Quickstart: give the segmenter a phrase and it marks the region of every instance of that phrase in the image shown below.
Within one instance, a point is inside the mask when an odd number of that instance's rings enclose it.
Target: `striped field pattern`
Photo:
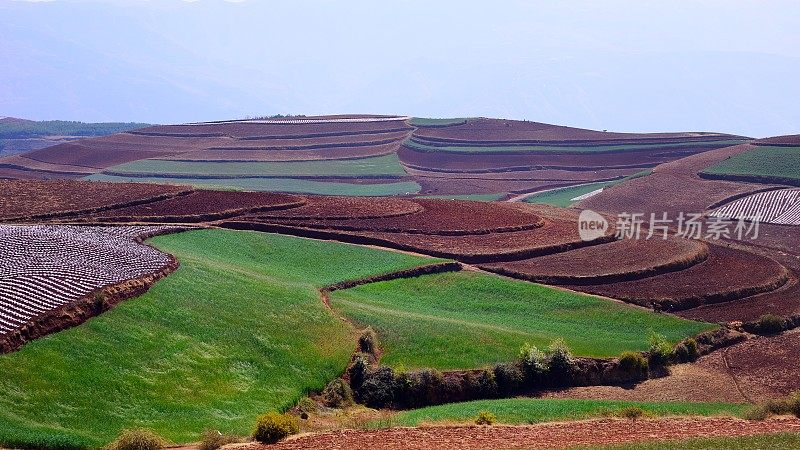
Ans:
[[[758,218],[761,222],[788,225],[800,225],[800,189],[794,188],[790,189],[781,189],[758,193],[731,202],[713,210],[709,215],[715,217],[734,219],[752,220]]]
[[[124,227],[92,227],[49,225],[24,226],[0,225],[0,337],[39,316],[106,286],[137,278],[156,272],[170,263],[169,256],[150,247],[136,242],[136,237],[163,232],[175,227],[128,226]]]

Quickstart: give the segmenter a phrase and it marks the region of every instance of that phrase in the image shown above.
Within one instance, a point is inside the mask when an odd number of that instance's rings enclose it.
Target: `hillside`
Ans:
[[[483,118],[455,119],[421,119],[402,116],[340,115],[226,121],[157,126],[66,143],[18,156],[0,158],[0,177],[21,179],[78,178],[100,181],[129,181],[176,184],[228,189],[346,195],[442,196],[448,198],[500,199],[554,188],[618,180],[663,163],[689,155],[748,141],[745,137],[716,133],[612,133],[533,122]]]

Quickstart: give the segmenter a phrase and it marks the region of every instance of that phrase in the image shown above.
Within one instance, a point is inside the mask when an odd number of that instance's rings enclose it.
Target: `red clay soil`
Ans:
[[[127,222],[146,221],[171,222],[195,222],[215,220],[251,212],[275,210],[282,210],[299,207],[305,204],[305,199],[301,196],[285,194],[199,190],[189,194],[170,198],[165,200],[102,212],[93,216],[96,220],[105,221],[123,221]]]
[[[528,230],[542,226],[541,218],[523,205],[503,204],[497,203],[417,199],[413,201],[424,209],[416,213],[394,217],[367,219],[346,219],[334,221],[324,220],[264,219],[273,223],[311,228],[351,231],[386,232],[444,235],[461,235]]]
[[[12,165],[8,166],[3,165],[3,160],[0,158],[0,180],[32,180],[55,179],[71,179],[83,177],[85,175],[73,173],[58,173],[58,174],[30,169]]]
[[[554,169],[548,169],[521,171],[482,172],[480,173],[462,172],[433,171],[406,166],[406,170],[410,175],[432,179],[438,178],[446,180],[469,180],[473,179],[490,180],[543,181],[555,181],[588,182],[599,180],[608,180],[620,178],[637,173],[641,169],[604,169],[588,171],[578,171]]]
[[[606,284],[570,286],[576,290],[619,299],[644,306],[658,305],[659,309],[672,310],[682,310],[705,304],[734,300],[763,292],[771,291],[783,285],[790,278],[787,269],[775,261],[752,253],[720,245],[709,245],[709,255],[707,259],[686,269],[637,280]]]
[[[26,169],[39,171],[47,173],[63,173],[74,174],[77,176],[85,176],[93,173],[93,170],[88,168],[63,164],[56,164],[34,160],[26,154],[24,155],[15,155],[0,159],[0,164],[10,167],[18,167],[24,170]]]
[[[308,138],[262,140],[228,140],[226,145],[208,148],[212,149],[231,149],[254,150],[260,149],[267,150],[302,150],[348,148],[363,146],[375,146],[404,140],[410,133],[406,131],[357,135],[333,136],[327,136]]]
[[[410,200],[396,198],[378,197],[373,198],[357,197],[337,197],[307,196],[305,204],[301,207],[259,214],[259,220],[282,219],[291,219],[336,220],[362,218],[362,219],[400,216],[424,211],[422,206]]]
[[[539,449],[609,445],[639,442],[652,442],[700,437],[728,437],[783,432],[800,432],[800,419],[779,418],[762,421],[749,421],[728,417],[676,417],[638,420],[608,419],[512,426],[438,426],[414,428],[396,428],[366,431],[350,430],[301,435],[269,446],[254,444],[240,448],[268,450],[321,449],[467,449]]]
[[[780,397],[788,395],[793,392],[800,390],[800,377],[798,373],[798,361],[800,361],[800,328],[774,336],[760,336],[735,345],[723,350],[728,369],[736,379],[741,388],[751,397],[757,399]]]
[[[547,181],[533,180],[525,181],[509,180],[462,178],[450,179],[446,178],[414,177],[413,179],[421,186],[420,195],[458,195],[491,194],[525,193],[569,186],[582,183],[571,181]]]
[[[414,136],[432,141],[506,142],[520,141],[527,142],[558,141],[564,142],[575,141],[596,141],[605,144],[611,143],[678,142],[718,140],[722,138],[733,138],[733,136],[715,133],[618,133],[591,130],[534,122],[498,119],[478,118],[469,120],[463,124],[445,127],[427,127],[415,129]]]
[[[753,142],[753,144],[758,145],[766,145],[789,146],[800,146],[800,135],[786,135],[782,136],[769,137],[764,139],[760,139]]]
[[[708,255],[708,248],[704,243],[692,240],[672,238],[666,240],[655,238],[648,240],[623,239],[604,244],[581,248],[564,253],[496,264],[480,265],[482,269],[521,279],[548,284],[594,284],[634,280],[687,268],[705,260]]]
[[[244,122],[194,125],[173,125],[155,126],[131,132],[138,135],[183,136],[205,136],[209,135],[226,136],[237,138],[258,138],[269,139],[273,138],[330,136],[354,134],[383,133],[395,131],[405,131],[411,129],[403,120],[396,121],[335,123],[283,124],[245,123]]]
[[[0,182],[0,190],[3,194],[0,198],[0,220],[20,220],[38,218],[67,216],[159,200],[189,191],[186,187],[132,183],[108,183],[77,181],[37,181],[5,180]]]
[[[380,145],[327,148],[316,150],[291,150],[229,149],[217,149],[201,150],[155,158],[179,161],[208,161],[247,162],[251,161],[264,162],[299,161],[322,160],[344,160],[387,155],[395,152],[399,144],[399,142]]]

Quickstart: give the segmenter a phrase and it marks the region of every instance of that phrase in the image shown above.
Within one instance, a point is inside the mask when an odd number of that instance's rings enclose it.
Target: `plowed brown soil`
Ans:
[[[637,420],[605,419],[517,426],[442,426],[415,428],[394,428],[382,430],[362,431],[351,430],[298,436],[270,446],[254,444],[242,447],[249,449],[371,449],[539,449],[620,444],[645,441],[649,442],[697,437],[743,436],[779,432],[800,432],[800,419],[779,418],[763,421],[746,421],[729,417],[691,418],[668,418]]]

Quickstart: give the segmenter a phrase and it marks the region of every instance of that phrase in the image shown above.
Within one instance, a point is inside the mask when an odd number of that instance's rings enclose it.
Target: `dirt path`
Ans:
[[[342,449],[475,449],[549,449],[583,445],[588,446],[701,437],[742,436],[779,432],[800,432],[800,419],[778,418],[759,422],[723,417],[708,418],[667,418],[648,420],[630,420],[610,419],[552,423],[518,426],[449,426],[418,428],[396,428],[381,430],[363,431],[353,430],[301,435],[272,446],[253,444],[236,447],[251,450]]]

